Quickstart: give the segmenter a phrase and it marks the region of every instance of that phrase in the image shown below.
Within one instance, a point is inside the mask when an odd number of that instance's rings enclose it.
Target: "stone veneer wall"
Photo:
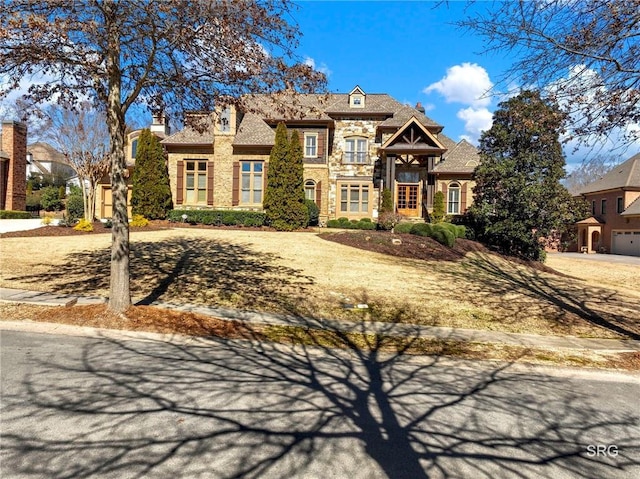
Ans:
[[[26,210],[26,181],[27,129],[26,125],[22,123],[11,121],[4,121],[2,124],[2,138],[0,149],[8,155],[8,165],[1,169],[7,174],[6,178],[0,178],[1,195],[3,202],[3,208],[7,210],[23,211]]]
[[[337,189],[338,181],[347,177],[360,178],[365,178],[373,184],[374,164],[378,158],[377,153],[381,144],[376,142],[376,129],[380,121],[363,119],[359,120],[347,119],[337,119],[335,123],[332,154],[328,159],[330,187],[328,191],[328,207],[327,214],[329,218],[338,218],[337,210],[338,193]],[[343,164],[343,154],[345,150],[345,139],[353,136],[367,138],[369,158],[365,164]],[[379,193],[372,185],[370,201],[373,205],[373,218],[377,217],[378,211]]]

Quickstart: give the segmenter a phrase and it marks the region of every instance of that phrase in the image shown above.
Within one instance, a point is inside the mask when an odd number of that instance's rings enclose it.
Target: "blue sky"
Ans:
[[[295,16],[303,36],[297,53],[309,64],[328,75],[329,89],[335,92],[349,92],[357,84],[367,93],[387,93],[403,103],[414,105],[419,101],[426,108],[428,116],[445,127],[443,132],[456,141],[465,138],[475,144],[482,130],[490,128],[492,114],[510,89],[514,91],[519,86],[504,84],[504,75],[513,60],[505,55],[483,54],[483,39],[452,24],[477,10],[491,8],[491,2],[476,2],[471,9],[465,1],[312,1],[298,0],[299,9]],[[611,144],[593,148],[583,148],[574,153],[575,144],[564,147],[570,171],[586,156],[611,151]],[[622,161],[640,151],[640,145],[635,145],[619,153]]]
[[[475,141],[483,127],[490,125],[491,115],[500,99],[485,94],[497,82],[509,64],[509,59],[482,55],[482,40],[452,25],[453,21],[463,18],[466,2],[450,2],[446,5],[425,1],[397,2],[343,2],[303,1],[298,3],[300,8],[295,16],[303,35],[298,53],[317,69],[327,73],[330,91],[348,92],[357,84],[367,93],[387,93],[402,102],[414,105],[420,101],[427,110],[427,115],[445,127],[444,132],[454,140],[465,138]]]

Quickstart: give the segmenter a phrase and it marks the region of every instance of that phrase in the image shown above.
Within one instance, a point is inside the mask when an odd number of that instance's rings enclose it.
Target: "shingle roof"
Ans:
[[[267,124],[263,121],[261,117],[253,113],[247,113],[244,117],[239,127],[233,142],[233,145],[238,146],[272,146],[275,141],[275,131]]]
[[[640,197],[639,197],[628,206],[620,215],[623,216],[640,216]]]
[[[403,126],[411,117],[415,117],[422,125],[429,127],[436,127],[442,130],[442,126],[438,124],[422,113],[414,108],[407,105],[403,105],[391,98],[391,100],[400,106],[393,112],[393,116],[387,119],[380,124],[379,127],[393,127],[398,128]]]
[[[584,194],[621,188],[635,187],[640,188],[640,152],[623,163],[617,166],[600,178],[582,188],[578,194]]]
[[[446,152],[443,156],[443,160],[433,167],[433,172],[438,173],[472,173],[475,168],[479,163],[479,156],[476,148],[466,140],[463,139],[451,149]],[[449,142],[453,141],[441,134],[438,139],[446,138]],[[443,141],[444,146],[448,145]]]
[[[45,161],[51,161],[61,163],[65,162],[65,155],[48,143],[44,142],[36,142],[27,146],[27,151],[31,153],[36,160]]]
[[[191,126],[185,126],[185,128],[162,140],[161,143],[167,145],[176,145],[180,144],[185,145],[213,145],[213,123],[211,115],[209,115],[204,124],[205,130],[201,132]]]

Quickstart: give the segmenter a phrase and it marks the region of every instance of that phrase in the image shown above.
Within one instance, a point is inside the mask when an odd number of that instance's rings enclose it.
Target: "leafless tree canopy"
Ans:
[[[129,275],[129,241],[125,155],[124,150],[125,116],[133,104],[145,104],[151,109],[167,109],[178,115],[183,110],[209,110],[216,104],[231,102],[245,93],[287,90],[307,92],[323,86],[325,76],[298,62],[294,54],[299,32],[292,20],[293,5],[287,0],[164,0],[156,2],[133,0],[91,0],[69,1],[7,0],[0,3],[0,76],[8,78],[9,82],[0,95],[18,87],[21,80],[36,74],[47,81],[30,86],[30,96],[36,101],[54,100],[69,104],[91,100],[96,108],[105,110],[110,139],[111,179],[113,198],[113,212],[110,309],[119,314],[130,306]]]
[[[503,81],[514,81],[529,88],[533,85],[546,92],[568,112],[574,137],[585,141],[594,136],[606,136],[619,128],[628,144],[640,140],[640,18],[640,0],[519,0],[488,3],[480,12],[458,24],[485,37],[487,43],[486,52],[505,52],[517,58]]]

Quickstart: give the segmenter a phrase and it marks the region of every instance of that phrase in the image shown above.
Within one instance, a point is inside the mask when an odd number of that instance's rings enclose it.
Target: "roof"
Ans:
[[[168,145],[213,145],[213,124],[212,117],[210,114],[204,121],[203,127],[206,128],[201,132],[192,126],[187,125],[185,128],[166,138],[161,140],[161,144]]]
[[[576,223],[577,224],[589,224],[600,225],[605,224],[594,217],[592,216],[588,218],[587,218]]]
[[[479,165],[480,160],[478,152],[475,146],[463,139],[443,155],[443,159],[432,169],[433,173],[460,173],[469,174],[473,172],[475,167]],[[453,142],[443,134],[438,137],[446,148],[449,142]]]
[[[615,189],[628,188],[640,188],[640,152],[623,163],[615,167],[603,176],[582,188],[578,194],[584,194]]]
[[[640,216],[640,197],[635,200],[619,215],[623,216]]]
[[[48,161],[60,163],[66,163],[64,154],[59,151],[48,143],[44,142],[36,142],[27,146],[27,152],[31,153],[34,160],[44,161],[46,162]]]
[[[270,146],[274,145],[275,133],[267,122],[287,121],[314,122],[330,124],[335,116],[380,116],[384,119],[378,126],[384,128],[400,128],[414,116],[423,126],[440,131],[443,127],[414,108],[399,102],[387,94],[367,94],[364,107],[356,109],[349,107],[349,94],[330,93],[326,94],[295,94],[279,93],[275,94],[258,94],[246,95],[241,99],[246,112],[240,124],[233,144],[237,146]]]
[[[234,146],[271,146],[275,143],[275,131],[256,114],[252,113],[248,113],[244,117],[238,129],[235,137],[233,143]]]

